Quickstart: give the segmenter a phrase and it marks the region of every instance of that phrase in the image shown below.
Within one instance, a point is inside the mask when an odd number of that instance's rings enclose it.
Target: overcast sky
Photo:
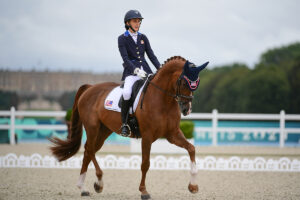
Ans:
[[[153,0],[149,1],[137,0],[132,1],[128,0],[117,1],[99,0],[0,0],[0,68],[9,69],[64,70],[74,70],[98,72],[122,72],[122,60],[118,50],[117,37],[125,31],[123,21],[126,12],[131,9],[138,9],[144,18],[140,31],[148,36],[154,52],[161,63],[171,56],[180,55],[199,65],[206,61],[210,61],[210,67],[237,62],[245,63],[251,67],[258,61],[259,55],[267,49],[289,44],[300,40],[300,1],[296,0],[197,0],[193,1],[185,0]]]

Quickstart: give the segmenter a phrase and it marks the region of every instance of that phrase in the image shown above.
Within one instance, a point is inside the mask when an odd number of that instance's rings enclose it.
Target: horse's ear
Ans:
[[[210,62],[207,62],[201,65],[202,66],[197,67],[198,73],[204,69],[209,63]]]
[[[188,74],[190,70],[189,69],[189,61],[186,61],[184,65],[184,74]]]

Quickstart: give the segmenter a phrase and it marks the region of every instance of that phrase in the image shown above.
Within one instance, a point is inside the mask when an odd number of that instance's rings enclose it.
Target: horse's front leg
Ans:
[[[175,134],[172,134],[166,138],[171,143],[183,148],[185,148],[188,152],[190,157],[191,163],[191,168],[190,172],[191,176],[190,182],[188,186],[189,191],[192,193],[197,193],[198,191],[197,176],[198,171],[195,159],[195,149],[194,145],[193,145],[187,141],[180,129],[179,131],[175,132]]]
[[[150,194],[147,192],[145,184],[146,174],[150,166],[150,156],[151,146],[151,142],[145,139],[142,139],[142,162],[141,166],[142,176],[139,188],[139,190],[141,193],[141,199],[151,199]]]

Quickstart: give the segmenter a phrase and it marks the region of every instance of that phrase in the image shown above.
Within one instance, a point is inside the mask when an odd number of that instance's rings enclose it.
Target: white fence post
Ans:
[[[10,144],[13,145],[15,144],[15,108],[13,107],[11,107],[10,122]]]
[[[218,113],[217,109],[214,109],[212,113],[212,144],[213,146],[217,146],[217,135],[218,119]]]
[[[280,146],[281,148],[284,147],[285,139],[285,134],[286,136],[285,129],[285,111],[283,110],[281,110],[280,115]]]

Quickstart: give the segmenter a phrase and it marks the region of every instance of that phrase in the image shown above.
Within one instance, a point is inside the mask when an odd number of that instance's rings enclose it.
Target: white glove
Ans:
[[[141,78],[145,78],[147,74],[143,69],[135,68],[134,73],[135,74]]]

